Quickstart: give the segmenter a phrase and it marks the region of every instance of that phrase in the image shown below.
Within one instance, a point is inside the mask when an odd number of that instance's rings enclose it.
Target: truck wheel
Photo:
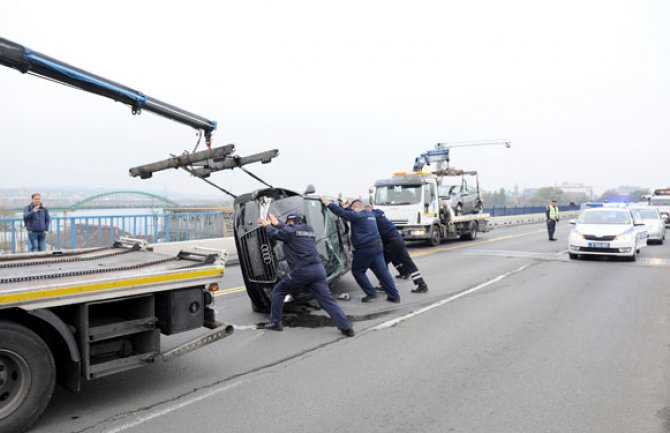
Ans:
[[[436,226],[431,226],[430,235],[430,239],[429,237],[428,244],[431,246],[436,246],[440,245],[441,241],[441,237],[439,228]]]
[[[6,321],[0,321],[0,433],[19,433],[24,431],[39,417],[46,407],[54,391],[56,371],[53,357],[47,344],[36,334],[26,327]]]
[[[475,240],[477,235],[477,224],[475,221],[471,221],[468,227],[468,231],[462,234],[460,238],[462,239],[460,240]]]

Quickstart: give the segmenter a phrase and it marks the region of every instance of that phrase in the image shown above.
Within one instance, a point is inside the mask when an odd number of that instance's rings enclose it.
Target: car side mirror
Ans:
[[[570,219],[569,222],[569,224],[574,225],[576,224],[576,219]]]
[[[303,194],[304,195],[314,194],[316,192],[315,187],[311,184],[309,184],[306,188]]]

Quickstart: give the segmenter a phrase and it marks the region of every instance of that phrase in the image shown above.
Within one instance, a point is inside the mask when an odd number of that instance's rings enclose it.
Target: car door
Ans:
[[[636,245],[637,249],[639,249],[648,246],[648,230],[646,225],[639,211],[635,210],[636,211],[631,212],[633,217],[633,228],[636,235]]]

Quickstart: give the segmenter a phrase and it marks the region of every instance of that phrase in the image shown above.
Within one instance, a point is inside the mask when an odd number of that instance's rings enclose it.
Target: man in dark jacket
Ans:
[[[265,228],[270,238],[284,242],[282,248],[290,269],[289,273],[281,278],[272,289],[270,324],[263,328],[278,331],[284,330],[282,323],[284,300],[287,295],[301,289],[306,288],[314,297],[319,304],[329,315],[339,330],[345,335],[350,337],[354,336],[353,324],[346,316],[341,308],[334,299],[326,282],[326,272],[316,247],[316,237],[313,228],[304,222],[301,214],[293,213],[286,216],[286,224],[280,224],[275,215],[269,214],[267,219],[259,218],[258,223]]]
[[[42,206],[40,194],[36,193],[31,195],[32,203],[24,208],[23,215],[24,222],[28,235],[28,252],[46,251],[46,232],[49,230],[50,218],[48,210]]]
[[[367,269],[371,269],[383,287],[387,295],[387,301],[395,303],[400,302],[400,297],[383,257],[383,244],[377,226],[376,219],[373,213],[365,209],[361,200],[353,200],[350,206],[350,210],[342,208],[325,197],[321,197],[322,203],[338,216],[351,223],[352,241],[354,248],[354,252],[352,264],[352,273],[358,284],[367,295],[362,298],[362,302],[369,302],[377,298],[377,292],[370,282],[366,274]]]
[[[368,206],[367,209],[371,211],[375,216],[378,229],[382,238],[385,263],[393,262],[396,267],[401,274],[408,274],[412,279],[416,287],[411,291],[414,293],[424,293],[428,291],[428,287],[416,265],[409,254],[404,240],[393,223],[386,217],[383,211]]]

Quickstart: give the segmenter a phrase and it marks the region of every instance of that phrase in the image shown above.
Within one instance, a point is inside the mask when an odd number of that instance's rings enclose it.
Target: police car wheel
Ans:
[[[25,431],[39,416],[45,409],[54,391],[56,371],[53,357],[47,344],[36,333],[25,327],[8,321],[0,321],[0,432],[5,433],[11,432],[16,433]]]

